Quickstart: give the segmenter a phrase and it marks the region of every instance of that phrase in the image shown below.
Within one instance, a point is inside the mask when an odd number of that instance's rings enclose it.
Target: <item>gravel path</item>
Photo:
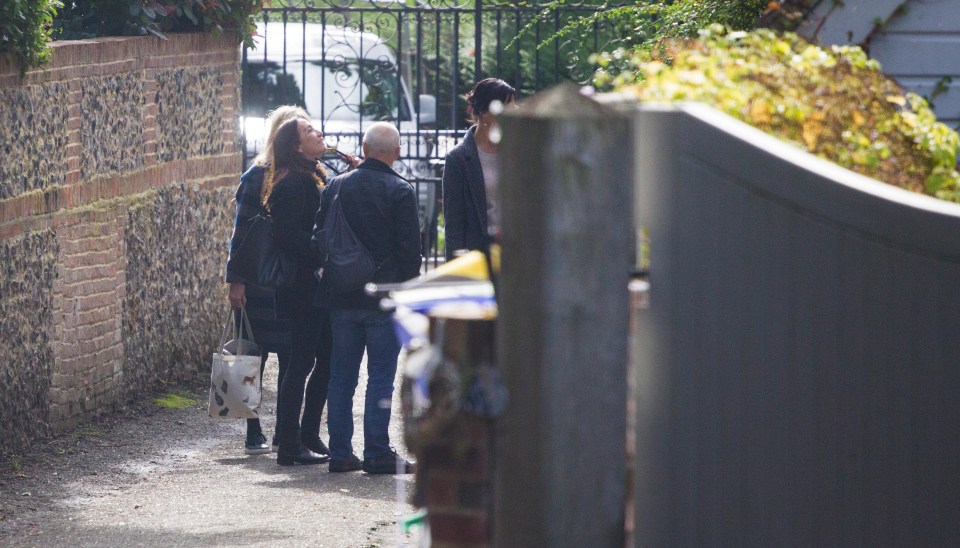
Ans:
[[[319,546],[340,547],[408,545],[412,537],[400,533],[398,524],[415,510],[406,502],[413,490],[413,476],[370,476],[360,472],[329,474],[326,465],[278,467],[274,455],[248,456],[243,454],[244,421],[240,420],[213,420],[206,413],[206,379],[193,386],[172,388],[196,398],[198,403],[176,411],[156,407],[151,398],[86,424],[68,434],[40,442],[18,453],[9,450],[0,460],[0,546],[68,546]],[[355,451],[362,451],[362,395],[366,380],[362,377],[355,403]],[[265,389],[263,425],[269,439],[272,433],[276,391]],[[403,455],[403,450],[399,402],[395,400],[390,439]],[[275,362],[267,367],[265,387],[276,387]]]

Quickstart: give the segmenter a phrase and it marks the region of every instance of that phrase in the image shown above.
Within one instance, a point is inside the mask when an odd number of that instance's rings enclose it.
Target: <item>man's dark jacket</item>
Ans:
[[[384,163],[368,157],[354,170],[331,179],[322,192],[320,206],[315,216],[314,241],[319,241],[326,216],[329,212],[333,197],[339,192],[340,206],[349,225],[358,238],[371,254],[379,267],[373,281],[380,283],[393,283],[406,281],[419,275],[421,264],[420,236],[416,193],[411,185]],[[326,303],[332,309],[379,309],[380,297],[369,297],[361,290],[339,294],[328,291],[320,281]]]

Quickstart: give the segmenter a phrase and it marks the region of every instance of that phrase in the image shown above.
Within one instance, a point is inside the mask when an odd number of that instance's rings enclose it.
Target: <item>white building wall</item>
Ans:
[[[872,57],[880,62],[885,73],[896,79],[907,89],[930,99],[939,118],[952,127],[960,129],[960,0],[855,0],[836,7],[832,1],[822,1],[800,32],[824,44],[844,44],[853,43],[865,46]]]

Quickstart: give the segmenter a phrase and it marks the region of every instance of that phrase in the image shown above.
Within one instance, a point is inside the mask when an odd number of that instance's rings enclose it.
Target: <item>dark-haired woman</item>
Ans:
[[[278,386],[282,384],[290,354],[290,337],[287,322],[276,317],[274,290],[249,283],[240,275],[236,273],[234,259],[239,245],[249,227],[248,220],[254,217],[261,209],[262,186],[265,175],[270,169],[273,140],[282,123],[294,118],[309,120],[308,113],[298,106],[286,105],[277,108],[270,113],[268,124],[269,128],[263,151],[255,158],[253,164],[241,177],[235,196],[237,204],[233,235],[230,242],[230,254],[226,268],[226,281],[230,283],[229,298],[232,306],[237,312],[244,307],[247,312],[255,340],[263,349],[261,357],[261,378],[269,352],[275,352],[278,358]],[[247,419],[245,453],[251,455],[270,453],[271,448],[266,442],[259,419]],[[311,385],[307,391],[306,400],[308,409],[317,407],[313,403],[317,398],[317,386]],[[317,415],[314,437],[319,433],[320,419]],[[274,451],[277,447],[277,436],[273,436]]]
[[[317,160],[326,150],[323,134],[308,121],[298,117],[282,124],[274,138],[271,163],[272,169],[264,181],[263,200],[270,210],[273,221],[275,239],[282,252],[297,259],[298,269],[295,281],[291,286],[277,289],[277,315],[290,321],[291,355],[278,395],[279,441],[277,460],[278,465],[318,464],[329,460],[329,450],[315,434],[319,429],[320,415],[325,404],[330,375],[330,353],[332,342],[328,311],[314,306],[318,283],[313,274],[320,261],[310,242],[314,215],[319,208],[321,188],[325,185],[325,173],[317,171]],[[323,392],[317,397],[319,408],[305,410],[302,426],[299,419],[307,376],[312,387],[316,382]]]
[[[491,233],[499,227],[497,161],[498,139],[493,137],[498,130],[496,115],[491,109],[496,102],[502,107],[514,105],[516,98],[516,90],[501,79],[488,78],[477,82],[467,96],[467,111],[472,124],[461,143],[447,154],[442,178],[446,249],[446,257],[449,261],[458,250],[486,249]]]

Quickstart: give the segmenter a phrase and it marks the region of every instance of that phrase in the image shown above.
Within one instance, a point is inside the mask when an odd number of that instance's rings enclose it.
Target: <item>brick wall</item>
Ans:
[[[205,34],[181,34],[163,40],[153,37],[113,38],[55,43],[52,63],[21,78],[16,65],[0,57],[0,349],[6,359],[0,367],[0,436],[16,445],[58,431],[151,390],[160,382],[194,377],[206,369],[224,308],[225,288],[221,278],[233,213],[230,201],[241,164],[238,136],[239,96],[238,39],[228,35],[217,39]]]

